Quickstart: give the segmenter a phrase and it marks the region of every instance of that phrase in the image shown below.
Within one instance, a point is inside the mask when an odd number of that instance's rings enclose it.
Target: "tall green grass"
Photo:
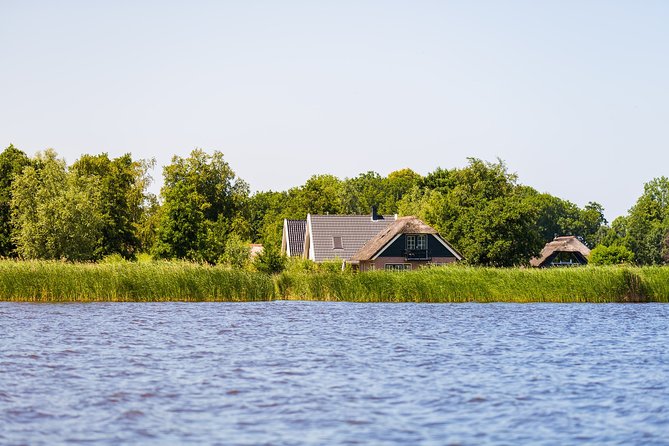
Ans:
[[[366,273],[316,272],[291,271],[273,277],[261,273],[235,270],[183,262],[115,262],[95,264],[77,264],[35,261],[24,262],[0,261],[0,300],[48,302],[89,301],[249,301],[279,299],[328,300],[371,302],[609,302],[645,301],[669,302],[669,267],[634,268],[630,267],[593,267],[554,269],[506,269],[453,266],[422,269],[403,273],[379,271]]]
[[[163,262],[80,264],[71,264],[58,262],[31,261],[27,262],[0,261],[0,300],[11,301],[61,302],[74,301],[250,301],[271,299],[274,295],[274,283],[269,275],[244,271],[238,271],[183,262]]]
[[[314,273],[285,273],[277,278],[277,290],[280,297],[287,299],[324,300],[339,300],[368,302],[584,302],[669,301],[669,268],[642,269],[638,268],[598,267],[539,269],[454,267],[450,266],[401,273],[380,271],[358,274]]]

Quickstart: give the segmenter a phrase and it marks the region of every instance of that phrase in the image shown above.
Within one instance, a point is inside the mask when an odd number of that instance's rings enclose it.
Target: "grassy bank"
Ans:
[[[369,302],[608,302],[643,301],[669,302],[669,267],[639,268],[595,267],[564,269],[505,269],[460,267],[434,268],[402,273],[380,271],[357,274],[329,272],[287,272],[273,277],[260,273],[231,270],[182,262],[153,262],[102,264],[72,264],[57,262],[26,262],[0,261],[0,301],[64,302],[75,301],[249,301],[279,299],[330,300]]]
[[[183,262],[162,262],[99,264],[72,264],[57,262],[24,262],[0,261],[0,300],[11,301],[61,302],[78,301],[250,301],[271,299],[274,294],[274,286],[271,276],[243,271],[235,271]]]
[[[313,274],[286,273],[276,278],[278,294],[285,299],[324,300],[341,300],[367,302],[529,302],[592,302],[669,301],[669,268],[637,268],[597,267],[550,269],[507,269],[460,267],[426,269],[404,273],[395,273],[382,271],[353,275],[347,275],[327,273]]]

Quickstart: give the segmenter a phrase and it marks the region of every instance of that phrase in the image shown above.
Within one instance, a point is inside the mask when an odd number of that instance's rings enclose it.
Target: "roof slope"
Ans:
[[[306,220],[290,220],[286,219],[285,222],[287,234],[288,251],[291,256],[301,256],[303,252],[306,226]]]
[[[308,215],[308,221],[310,225],[308,229],[310,238],[309,242],[313,248],[313,253],[309,253],[312,260],[319,262],[330,259],[339,258],[345,260],[349,260],[364,244],[389,225],[395,222],[395,216],[387,216],[374,220],[368,215]],[[343,249],[334,249],[333,237],[341,237],[341,244]]]
[[[431,234],[437,236],[459,260],[463,257],[449,244],[440,236],[436,230],[416,217],[412,216],[407,217],[402,217],[398,219],[367,242],[351,259],[354,261],[363,261],[372,259],[377,253],[395,239],[399,234]]]
[[[530,265],[534,267],[540,267],[555,254],[561,252],[567,252],[578,253],[587,259],[590,253],[590,249],[585,246],[576,236],[561,236],[554,239],[554,240],[546,244],[539,256],[530,260]]]

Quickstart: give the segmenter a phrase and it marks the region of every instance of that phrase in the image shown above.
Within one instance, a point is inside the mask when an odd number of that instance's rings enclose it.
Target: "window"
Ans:
[[[416,236],[412,235],[407,235],[406,238],[406,249],[408,250],[412,250],[416,249]]]
[[[333,249],[343,249],[342,238],[341,236],[333,236]]]
[[[416,249],[419,250],[423,250],[427,249],[427,239],[426,235],[417,235],[416,238]]]
[[[406,248],[408,251],[417,250],[427,250],[427,236],[424,234],[417,235],[406,235]]]
[[[384,269],[387,271],[406,271],[411,270],[411,264],[392,264],[388,263],[390,264],[385,264]]]

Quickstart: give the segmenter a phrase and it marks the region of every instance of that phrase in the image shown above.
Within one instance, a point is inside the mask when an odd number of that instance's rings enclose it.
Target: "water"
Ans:
[[[342,444],[406,445],[485,444],[669,444],[669,305],[507,304],[379,304],[272,302],[264,303],[233,303],[77,304],[47,305],[0,303],[0,445],[101,444],[337,445]]]

